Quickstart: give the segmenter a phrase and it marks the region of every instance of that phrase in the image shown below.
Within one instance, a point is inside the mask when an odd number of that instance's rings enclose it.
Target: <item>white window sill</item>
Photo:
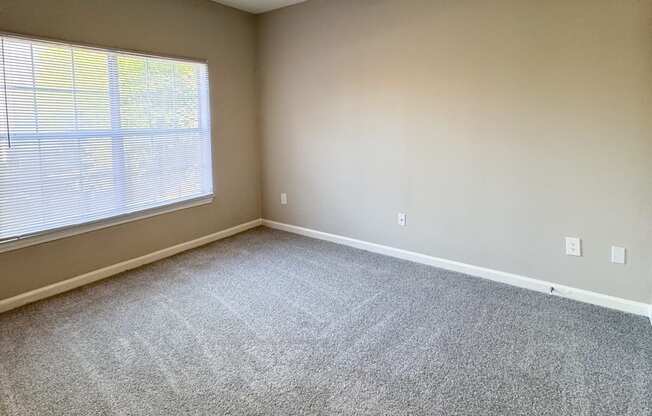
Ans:
[[[0,243],[0,253],[6,252],[44,243],[114,226],[144,219],[189,208],[205,205],[213,202],[213,195],[209,195],[200,198],[176,203],[133,213],[87,223],[44,232],[36,235]]]

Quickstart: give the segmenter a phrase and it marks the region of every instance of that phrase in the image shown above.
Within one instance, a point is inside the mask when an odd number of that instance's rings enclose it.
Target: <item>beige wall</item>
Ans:
[[[263,183],[263,216],[271,219],[648,303],[652,290],[652,11],[650,0],[314,0],[260,17]],[[563,252],[563,236],[580,236],[584,240],[585,257],[566,257]],[[629,264],[622,266],[609,263],[611,244],[629,248]],[[398,228],[395,217],[400,210],[408,213],[408,228]],[[289,206],[279,205],[279,193],[288,192]]]
[[[1,0],[0,5],[0,30],[30,34],[86,43],[208,60],[211,85],[215,201],[209,205],[177,212],[10,252],[0,254],[0,300],[96,269],[252,220],[260,217],[259,145],[257,123],[258,90],[255,70],[256,62],[256,21],[254,16],[204,0]]]
[[[263,169],[263,215],[268,218],[649,303],[652,282],[652,0],[498,0],[489,2],[478,0],[315,0],[257,17],[202,0],[6,0],[0,3],[0,30],[129,49],[209,60],[213,114],[215,203],[10,252],[0,254],[0,300],[260,217],[260,161]],[[580,259],[563,256],[563,236],[582,236],[586,255]],[[609,248],[613,243],[629,248],[629,263],[626,267],[609,264]],[[408,212],[408,228],[396,226],[396,213]],[[289,193],[290,205],[280,207],[279,192]]]

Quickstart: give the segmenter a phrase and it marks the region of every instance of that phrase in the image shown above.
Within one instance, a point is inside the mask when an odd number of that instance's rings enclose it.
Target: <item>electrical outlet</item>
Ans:
[[[286,205],[288,204],[287,195],[286,193],[281,193],[281,199],[280,197],[281,203],[281,205]]]
[[[565,241],[566,243],[566,255],[573,256],[582,256],[582,244],[580,238],[572,237],[566,237]]]
[[[406,214],[404,213],[398,213],[398,225],[404,227],[407,225],[406,220]]]
[[[626,264],[626,249],[622,247],[620,247],[612,246],[612,251],[611,262],[615,264]]]

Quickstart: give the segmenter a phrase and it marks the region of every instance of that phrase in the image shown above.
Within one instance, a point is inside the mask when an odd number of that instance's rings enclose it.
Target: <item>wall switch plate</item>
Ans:
[[[281,193],[281,205],[286,205],[288,204],[287,195],[286,193]]]
[[[572,237],[566,237],[565,241],[566,243],[566,255],[573,256],[582,256],[582,246],[580,238]]]
[[[398,225],[405,227],[406,225],[406,214],[404,213],[398,213]]]
[[[617,264],[626,264],[626,249],[622,247],[618,247],[614,246],[612,248],[611,262]]]

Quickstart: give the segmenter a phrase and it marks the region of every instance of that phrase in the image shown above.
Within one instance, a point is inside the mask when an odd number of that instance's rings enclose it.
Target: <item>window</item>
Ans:
[[[212,172],[207,68],[206,64],[0,35],[0,242],[15,240],[83,224],[118,218],[155,209],[170,208],[178,204],[208,200],[212,197]]]

